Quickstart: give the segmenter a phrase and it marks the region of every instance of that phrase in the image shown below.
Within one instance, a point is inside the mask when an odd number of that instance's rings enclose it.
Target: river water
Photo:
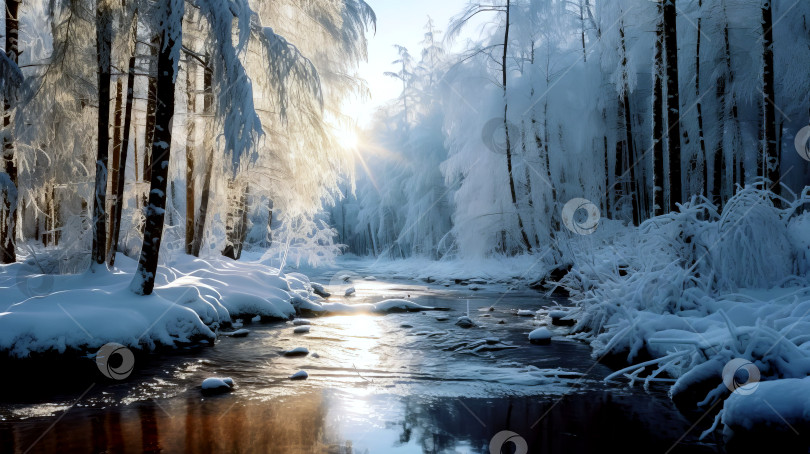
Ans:
[[[0,403],[0,453],[69,452],[400,453],[490,453],[493,437],[506,430],[516,443],[503,443],[503,452],[513,452],[523,439],[529,452],[558,453],[622,452],[627,453],[718,452],[715,444],[696,440],[705,423],[697,427],[674,408],[663,387],[646,390],[601,382],[611,370],[593,359],[588,345],[558,336],[548,345],[530,345],[526,335],[535,327],[533,319],[516,315],[518,309],[536,310],[554,303],[537,292],[482,285],[478,292],[464,286],[447,287],[400,280],[357,281],[357,295],[336,301],[374,302],[393,297],[407,297],[423,305],[443,307],[449,311],[380,315],[344,315],[313,318],[310,333],[294,335],[292,323],[244,323],[250,334],[247,338],[222,337],[215,346],[138,356],[133,374],[122,382],[107,380],[97,373],[85,373],[91,362],[58,364],[16,382],[17,370],[4,370]],[[234,393],[204,397],[199,385],[210,376],[231,377],[237,383]],[[464,329],[453,322],[468,311],[478,327]],[[287,357],[282,352],[298,347],[308,347],[308,356]],[[309,379],[295,382],[287,377],[299,370],[308,371]],[[553,328],[562,335],[566,328]]]

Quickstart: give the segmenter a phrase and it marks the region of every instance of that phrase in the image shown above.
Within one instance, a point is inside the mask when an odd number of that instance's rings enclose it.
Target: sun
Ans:
[[[356,150],[358,147],[358,135],[356,129],[353,125],[349,125],[341,127],[335,127],[334,130],[335,137],[339,145],[345,149],[350,150]]]

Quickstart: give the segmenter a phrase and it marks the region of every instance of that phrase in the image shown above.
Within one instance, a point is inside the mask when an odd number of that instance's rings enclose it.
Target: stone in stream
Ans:
[[[290,380],[305,380],[308,378],[308,374],[305,370],[300,370],[289,377]]]
[[[471,328],[476,326],[472,320],[468,317],[466,316],[463,316],[459,317],[455,324],[460,327],[463,328]]]
[[[230,378],[211,377],[204,380],[201,387],[204,395],[213,395],[225,393],[232,391],[234,387],[234,381]]]
[[[529,334],[529,339],[532,344],[542,345],[551,343],[552,334],[546,327],[542,327],[534,330]]]
[[[298,347],[284,352],[283,351],[284,356],[292,357],[299,356],[305,356],[309,354],[309,350],[305,347]]]
[[[496,323],[499,324],[504,324],[507,323],[503,320],[500,320]]]
[[[318,283],[312,283],[310,284],[315,294],[324,298],[327,298],[331,296],[329,292],[325,290],[324,286]]]
[[[311,321],[310,320],[302,319],[294,319],[292,322],[294,326],[311,325]]]
[[[310,326],[304,325],[302,326],[298,326],[294,328],[294,334],[302,334],[309,333],[310,331]]]
[[[402,328],[412,328],[413,326],[409,324],[405,323],[404,323],[399,326]]]
[[[352,296],[356,291],[357,290],[353,287],[349,287],[349,288],[345,290],[344,296],[349,297],[347,296]]]
[[[250,331],[246,329],[238,329],[238,330],[231,332],[225,332],[219,333],[222,335],[228,337],[241,338],[246,337],[249,335]]]
[[[549,312],[549,316],[552,322],[552,325],[559,326],[572,326],[576,324],[576,320],[568,318],[566,318],[569,314],[568,312],[560,310],[557,310]]]

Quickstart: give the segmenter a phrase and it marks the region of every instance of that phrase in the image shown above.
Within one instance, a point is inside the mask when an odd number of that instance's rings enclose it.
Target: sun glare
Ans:
[[[340,146],[348,150],[356,150],[358,147],[358,136],[356,130],[354,126],[347,126],[343,127],[335,127],[335,136]]]

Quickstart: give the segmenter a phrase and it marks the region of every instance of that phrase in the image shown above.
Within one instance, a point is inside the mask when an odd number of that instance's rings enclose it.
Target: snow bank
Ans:
[[[778,431],[789,432],[792,428],[800,431],[810,426],[810,400],[806,397],[810,395],[810,377],[800,379],[784,379],[758,383],[757,389],[750,394],[734,393],[724,402],[724,407],[721,414],[721,421],[727,428],[733,431],[748,431],[756,429],[774,429]]]
[[[740,190],[727,204],[721,216],[710,202],[695,197],[678,212],[656,217],[633,229],[607,220],[593,236],[572,239],[573,267],[561,283],[575,295],[578,309],[569,316],[576,316],[575,337],[591,342],[595,357],[611,356],[635,364],[610,376],[645,382],[673,379],[671,394],[676,403],[706,409],[723,399],[723,425],[748,428],[784,422],[771,410],[745,415],[779,392],[807,392],[805,381],[786,381],[810,376],[810,280],[806,274],[810,231],[806,229],[809,219],[801,207],[810,200],[808,190],[796,201],[781,209],[772,204],[773,194],[752,186]],[[724,384],[723,369],[732,359],[739,359],[760,370],[763,382],[752,396],[737,396]],[[787,399],[774,399],[785,404],[787,414],[810,421],[803,405],[787,403]]]
[[[225,259],[199,259],[188,256],[177,257],[169,266],[159,266],[154,295],[146,296],[135,295],[127,290],[137,263],[120,253],[116,259],[117,267],[109,271],[102,266],[79,275],[39,275],[34,263],[45,259],[0,266],[0,351],[18,357],[25,357],[34,352],[77,350],[93,350],[112,341],[133,348],[152,350],[158,347],[214,340],[219,327],[231,324],[235,317],[290,320],[302,308],[312,307],[322,310],[307,277],[296,273],[284,274],[275,269],[257,263],[232,261]],[[229,335],[243,335],[238,331]]]

